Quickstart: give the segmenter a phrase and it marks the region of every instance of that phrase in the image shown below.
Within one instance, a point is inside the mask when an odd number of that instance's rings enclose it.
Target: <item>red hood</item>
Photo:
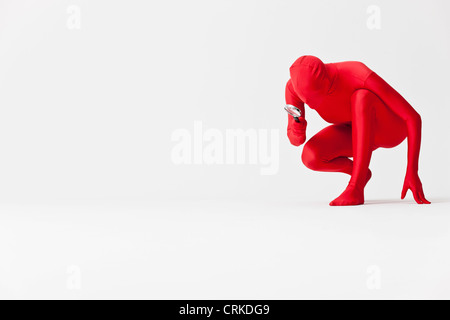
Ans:
[[[317,106],[326,94],[327,94],[331,87],[332,82],[326,68],[325,64],[319,59],[313,56],[302,56],[291,66],[290,71],[291,79],[294,90],[300,98],[306,103],[311,106],[310,103]]]

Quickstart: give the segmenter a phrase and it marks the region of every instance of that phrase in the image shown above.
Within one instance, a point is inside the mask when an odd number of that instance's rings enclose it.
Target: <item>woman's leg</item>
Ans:
[[[308,141],[304,147],[303,152],[302,159],[305,166],[314,171],[329,172],[338,172],[352,175],[353,171],[353,161],[348,158],[353,156],[352,139],[352,129],[351,125],[341,124],[339,125],[332,125],[322,130]],[[370,169],[366,175],[365,184],[370,180],[371,174]]]
[[[349,185],[342,195],[329,204],[335,206],[357,205],[364,204],[364,190],[366,183],[366,178],[369,173],[369,166],[373,150],[379,147],[391,148],[396,146],[402,142],[406,137],[406,127],[402,120],[392,113],[377,96],[368,90],[363,89],[355,92],[352,97],[351,101],[352,107],[352,132],[353,154],[354,162],[352,176]]]
[[[326,128],[309,140],[304,149],[302,158],[305,165],[312,170],[328,172],[341,172],[351,175],[350,183],[342,195],[329,204],[333,206],[359,205],[364,203],[364,189],[372,174],[369,168],[372,152],[379,147],[390,148],[397,146],[406,138],[406,127],[403,121],[391,111],[376,95],[365,89],[360,89],[352,97],[352,125],[333,125]],[[348,158],[353,157],[354,162]]]
[[[369,165],[374,147],[375,117],[375,100],[370,92],[366,90],[358,90],[353,95],[351,100],[352,110],[352,137],[354,165],[351,179],[347,188],[339,197],[330,203],[331,206],[342,206],[359,205],[364,204],[364,194],[365,180],[369,170]]]

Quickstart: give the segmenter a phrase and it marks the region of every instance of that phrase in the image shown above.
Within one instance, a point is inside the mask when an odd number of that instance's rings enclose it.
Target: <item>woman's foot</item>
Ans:
[[[353,186],[348,186],[347,188],[342,195],[330,203],[330,206],[351,206],[360,205],[364,204],[364,189],[360,190],[357,188]],[[372,178],[372,174],[371,170],[368,170],[366,181],[364,186],[366,186],[371,179]]]
[[[330,206],[355,206],[364,204],[364,190],[360,188],[357,188],[353,186],[348,186],[346,190],[336,199],[330,203]]]

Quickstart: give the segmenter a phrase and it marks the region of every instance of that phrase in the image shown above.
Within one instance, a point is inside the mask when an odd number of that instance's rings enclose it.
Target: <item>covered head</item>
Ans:
[[[318,105],[328,92],[331,87],[332,82],[328,74],[326,66],[319,58],[312,56],[302,56],[290,67],[290,74],[292,83],[294,90],[302,101],[310,105]]]

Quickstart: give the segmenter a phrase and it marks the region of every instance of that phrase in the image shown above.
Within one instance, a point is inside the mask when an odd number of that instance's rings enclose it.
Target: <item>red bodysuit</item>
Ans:
[[[332,124],[310,139],[304,147],[302,158],[305,165],[312,170],[330,172],[342,172],[352,176],[345,193],[329,204],[333,206],[359,205],[364,203],[364,188],[372,174],[369,168],[372,152],[380,147],[391,148],[398,145],[408,138],[408,167],[402,194],[402,200],[406,195],[407,191],[411,190],[417,203],[421,204],[430,203],[426,200],[418,174],[418,168],[421,138],[421,117],[403,97],[379,76],[361,62],[348,62],[324,64],[320,59],[312,56],[303,56],[296,61],[290,69],[291,78],[286,87],[286,103],[297,107],[303,112],[299,122],[289,115],[288,136],[293,145],[300,146],[306,141],[305,103],[314,110],[326,121]]]

